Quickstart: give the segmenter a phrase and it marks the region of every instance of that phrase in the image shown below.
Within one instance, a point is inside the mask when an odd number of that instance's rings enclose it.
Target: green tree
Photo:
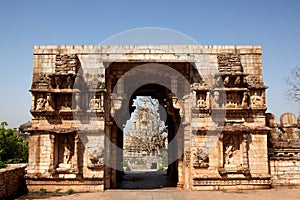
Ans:
[[[7,124],[7,122],[1,122],[0,135],[0,163],[8,164],[21,163],[26,163],[28,159],[28,142],[21,136],[17,135],[15,131],[9,128],[6,128]]]
[[[161,154],[159,155],[162,157],[163,167],[167,167],[168,165],[168,152],[166,150],[162,150]]]

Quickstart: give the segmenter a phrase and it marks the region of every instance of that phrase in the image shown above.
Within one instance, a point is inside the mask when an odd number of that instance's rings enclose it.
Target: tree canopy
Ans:
[[[17,134],[14,130],[5,127],[9,124],[6,123],[8,122],[1,122],[0,135],[0,166],[5,166],[5,164],[24,163],[26,163],[28,159],[28,142],[21,136],[17,135]]]

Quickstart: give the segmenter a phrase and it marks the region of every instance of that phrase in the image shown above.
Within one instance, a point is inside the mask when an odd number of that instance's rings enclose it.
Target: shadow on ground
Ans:
[[[165,172],[160,172],[152,171],[142,172],[138,171],[136,172],[125,172],[125,173],[121,182],[119,185],[120,190],[121,189],[154,189],[170,187],[176,187],[177,185],[177,180],[171,176],[167,176]]]

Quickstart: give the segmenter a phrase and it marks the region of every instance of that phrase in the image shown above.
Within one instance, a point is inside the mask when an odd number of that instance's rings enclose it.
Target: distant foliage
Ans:
[[[15,131],[9,128],[7,130],[6,126],[8,125],[7,122],[1,122],[0,135],[0,166],[5,167],[6,164],[25,163],[27,162],[28,158],[28,142],[21,136],[17,135]]]
[[[286,91],[287,97],[289,100],[294,101],[300,104],[300,67],[298,66],[292,70],[291,75],[286,81],[288,85],[288,90]]]

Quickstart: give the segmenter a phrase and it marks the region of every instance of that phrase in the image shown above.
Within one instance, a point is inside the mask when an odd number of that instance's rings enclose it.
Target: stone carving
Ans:
[[[242,67],[240,59],[240,55],[238,54],[223,54],[216,57],[218,58],[219,70],[221,72],[242,72]]]
[[[45,108],[47,111],[53,111],[54,109],[54,102],[51,94],[48,94],[47,97],[46,101]]]
[[[224,149],[224,161],[225,167],[229,166],[235,166],[237,165],[239,161],[237,160],[236,160],[238,156],[236,156],[238,153],[239,147],[239,143],[238,145],[236,136],[230,135],[228,135],[228,136],[224,138],[224,143],[223,141]]]
[[[67,85],[68,89],[71,89],[73,85],[74,81],[73,77],[72,76],[68,76],[67,79]]]
[[[241,81],[241,77],[239,76],[237,76],[234,82],[234,85],[239,85]]]
[[[99,150],[94,150],[93,152],[89,153],[89,162],[94,165],[100,164],[100,165],[104,163],[104,149],[102,148],[97,149]]]
[[[45,106],[47,101],[45,98],[41,97],[42,98],[38,98],[37,101],[36,106],[36,110],[45,110]]]
[[[224,83],[224,86],[228,86],[229,82],[229,76],[226,76],[223,83]]]
[[[56,60],[55,65],[56,65],[55,69],[55,73],[58,74],[64,75],[65,74],[76,74],[79,67],[79,61],[77,57],[77,55],[75,55],[69,54],[71,55],[65,54],[57,54],[56,56]]]
[[[52,87],[52,78],[46,75],[42,75],[37,81],[33,83],[32,88],[33,89],[51,89]]]
[[[218,91],[214,91],[213,100],[213,107],[215,108],[219,108],[220,106],[220,99],[219,92]]]
[[[249,75],[245,78],[245,80],[246,82],[250,88],[260,88],[264,86],[263,82],[256,76],[251,74]]]
[[[190,167],[191,163],[191,152],[188,148],[184,153],[185,153],[185,163],[186,167]]]
[[[90,101],[90,109],[95,110],[99,109],[100,107],[100,99],[99,99],[94,96]]]
[[[56,75],[55,80],[56,89],[59,89],[62,82],[61,81],[60,77],[58,75],[57,77]]]
[[[206,98],[205,94],[201,94],[200,93],[199,98],[197,101],[197,107],[200,108],[206,108],[207,107],[206,103],[206,99],[204,98]]]
[[[65,136],[60,146],[59,151],[59,163],[58,168],[63,169],[70,169],[72,165],[72,158],[74,154],[74,150],[67,136]]]
[[[261,107],[262,105],[262,98],[260,94],[256,91],[254,91],[254,93],[251,97],[251,106],[254,107]]]
[[[196,168],[205,168],[209,167],[209,159],[208,152],[205,152],[208,150],[201,149],[203,148],[195,147],[192,149],[193,163],[193,167]]]
[[[172,97],[173,108],[174,107],[176,109],[180,109],[181,107],[177,97]]]
[[[84,79],[88,87],[94,89],[101,89],[105,88],[105,77],[104,73],[97,73],[95,74],[87,73],[84,75]]]
[[[72,97],[68,95],[65,95],[61,96],[61,110],[71,110],[72,103],[71,98]]]
[[[240,104],[240,100],[241,102],[239,95],[235,92],[229,92],[231,93],[227,93],[226,99],[227,103],[226,101],[226,107],[229,108],[235,108],[239,106]]]
[[[243,93],[242,106],[243,107],[249,107],[250,98],[249,91],[247,91]]]
[[[103,105],[104,103],[103,94],[100,94],[101,97],[99,98],[98,96],[97,98],[95,94],[94,97],[90,99],[89,109],[90,108],[92,110],[97,110],[104,111],[104,105]]]

